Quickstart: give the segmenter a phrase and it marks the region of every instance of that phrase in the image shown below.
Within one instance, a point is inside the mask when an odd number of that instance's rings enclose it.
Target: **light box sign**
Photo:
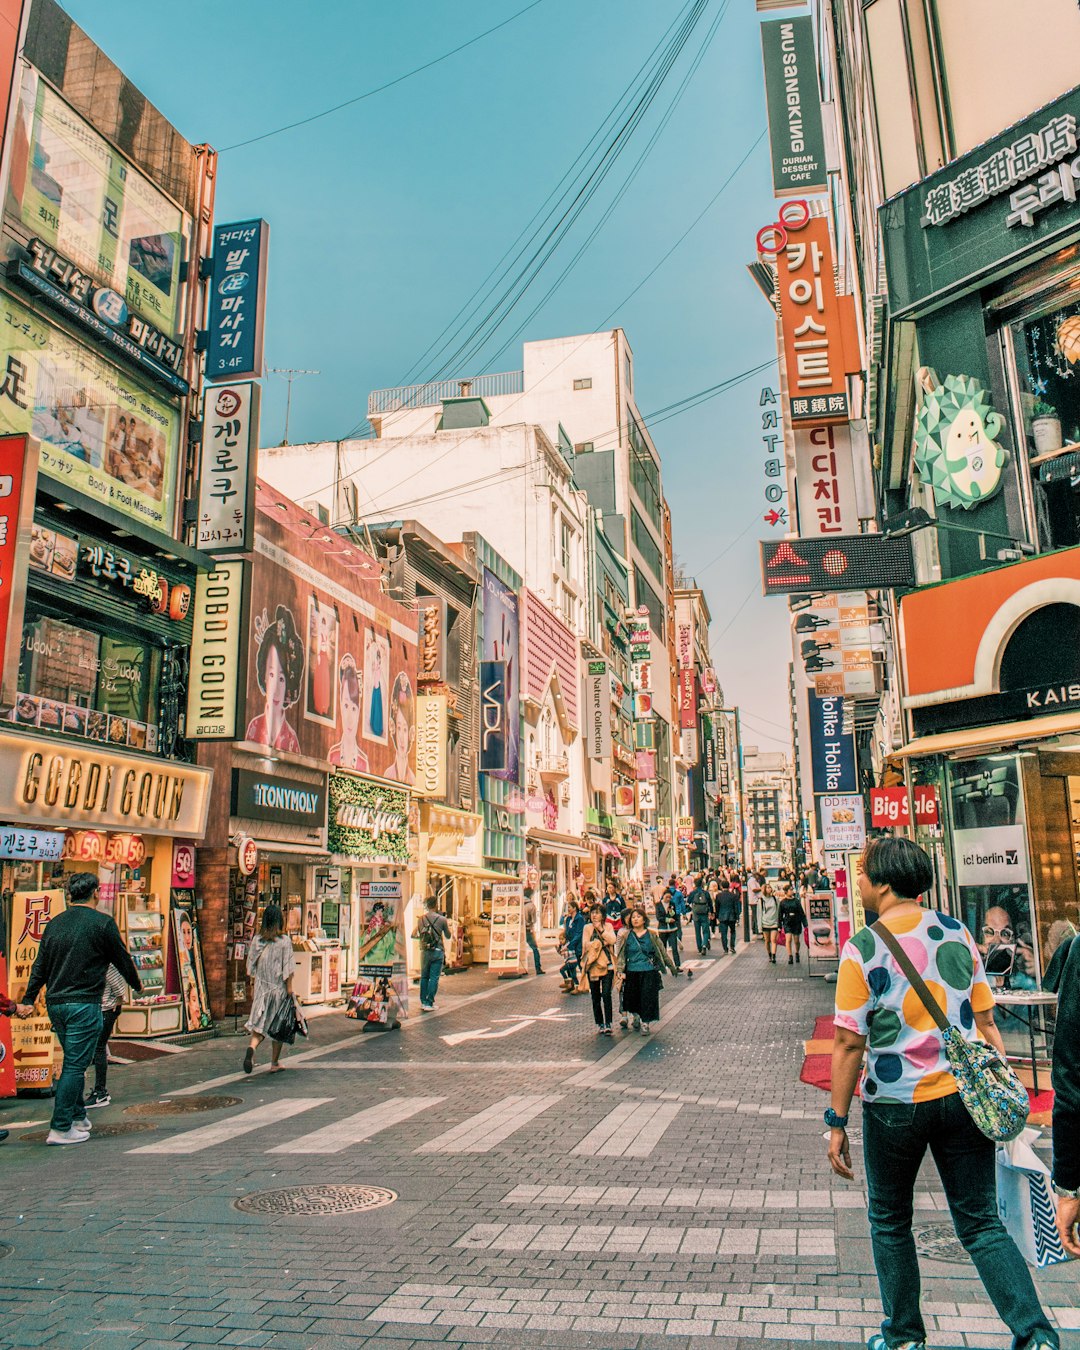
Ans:
[[[895,787],[870,789],[871,825],[876,828],[887,827],[907,827],[911,824],[908,790],[904,785]],[[929,785],[919,785],[912,789],[917,825],[934,826],[939,823],[939,808],[935,788]]]
[[[809,15],[763,22],[761,32],[774,194],[779,197],[826,192],[827,172],[812,19]]]
[[[520,768],[520,699],[521,677],[520,642],[520,610],[518,594],[486,567],[483,572],[483,617],[482,660],[504,664],[504,692],[505,760],[501,769],[481,770],[510,783],[518,783]]]
[[[480,772],[501,772],[507,768],[507,748],[506,663],[502,661],[486,660],[480,662]]]
[[[196,581],[185,734],[191,740],[236,740],[240,672],[244,666],[244,642],[247,629],[246,611],[247,593],[246,576],[247,564],[241,559],[220,562],[212,572],[200,572]]]
[[[763,594],[768,595],[835,592],[839,586],[848,589],[882,589],[914,586],[916,577],[910,536],[888,537],[879,533],[815,539],[796,539],[760,542]]]
[[[245,382],[207,386],[204,397],[197,533],[197,547],[215,553],[250,552],[254,535],[255,487],[259,435],[261,389],[256,383]]]
[[[859,520],[856,496],[852,430],[850,422],[837,424],[797,426],[794,431],[799,530],[801,537],[827,537],[854,533],[858,530]]]
[[[1030,877],[1025,838],[1025,827],[1021,825],[1003,825],[990,827],[958,829],[953,831],[953,844],[955,863],[955,878],[958,886],[1023,886],[1028,884]]]
[[[447,785],[448,704],[446,695],[419,695],[416,701],[417,719],[415,795],[445,799]]]
[[[594,762],[603,762],[612,758],[611,681],[606,660],[588,661],[588,672],[585,683],[585,699],[588,733],[588,758]]]
[[[326,779],[315,782],[284,777],[278,774],[263,774],[244,769],[232,769],[231,814],[246,820],[263,820],[278,824],[321,830],[326,820]]]
[[[823,843],[826,850],[835,851],[849,851],[861,849],[866,843],[865,816],[862,798],[856,794],[819,797]]]
[[[0,436],[0,667],[4,697],[14,700],[17,690],[22,633],[37,470],[36,455],[31,455],[26,436]]]
[[[813,787],[815,794],[851,794],[857,790],[857,775],[854,737],[843,732],[843,699],[839,697],[822,697],[807,691],[811,744],[811,759]]]
[[[65,836],[63,832],[17,828],[2,828],[0,832],[0,858],[39,861],[59,861],[64,854]]]
[[[678,694],[679,724],[682,729],[686,730],[696,727],[697,721],[696,694],[696,682],[694,669],[690,668],[678,670]]]
[[[211,381],[234,380],[249,377],[259,378],[263,373],[263,336],[269,227],[265,220],[257,220],[215,226],[213,237],[213,268],[211,277],[205,376]]]

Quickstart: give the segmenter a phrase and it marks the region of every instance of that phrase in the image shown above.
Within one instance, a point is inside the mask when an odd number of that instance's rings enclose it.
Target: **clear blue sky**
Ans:
[[[311,125],[220,155],[217,219],[265,217],[271,226],[267,364],[321,370],[294,383],[291,441],[340,438],[362,419],[369,389],[399,383],[557,183],[678,12],[679,0],[544,0],[520,19],[429,71]],[[759,226],[776,218],[764,142],[686,241],[634,297],[603,323],[704,207],[765,126],[757,14],[747,0],[732,0],[714,42],[633,186],[573,273],[530,323],[525,339],[623,326],[636,353],[636,399],[646,414],[770,358],[776,352],[770,310],[745,271]],[[147,22],[146,0],[66,0],[65,7],[186,137],[221,149],[378,86],[469,39],[521,9],[527,0],[317,0],[306,7],[277,0],[192,0]],[[747,710],[744,739],[772,749],[787,745],[786,667],[790,652],[783,601],[760,598],[756,539],[767,536],[758,399],[762,378],[758,378],[656,428],[678,557],[704,588],[714,617],[713,654],[728,700]],[[707,14],[605,189],[533,288],[527,314],[594,223],[659,120],[722,0],[712,0]],[[284,381],[270,376],[263,401],[263,444],[283,435]],[[484,369],[520,368],[520,340],[500,355],[495,342],[477,363]]]

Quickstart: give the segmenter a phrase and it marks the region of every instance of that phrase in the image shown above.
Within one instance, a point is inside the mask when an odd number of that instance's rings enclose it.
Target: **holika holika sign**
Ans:
[[[345,772],[334,772],[329,775],[328,849],[333,854],[360,860],[404,863],[408,861],[408,835],[409,793],[385,783]]]

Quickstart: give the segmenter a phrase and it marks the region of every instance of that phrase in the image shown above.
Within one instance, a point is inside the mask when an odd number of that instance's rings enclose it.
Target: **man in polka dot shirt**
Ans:
[[[945,1052],[942,1035],[882,940],[866,927],[844,946],[837,983],[831,1105],[825,1116],[830,1129],[829,1161],[837,1175],[853,1178],[846,1129],[848,1113],[859,1075],[872,1244],[885,1315],[881,1333],[870,1338],[869,1350],[924,1350],[926,1333],[920,1307],[920,1276],[912,1229],[914,1184],[927,1149],[931,1152],[940,1175],[955,1226],[1001,1318],[1012,1329],[1014,1350],[1056,1350],[1060,1341],[1042,1309],[1028,1269],[997,1214],[994,1145],[977,1130],[961,1100]],[[896,938],[952,1025],[973,1041],[981,1037],[1005,1053],[993,1014],[994,1001],[974,938],[957,919],[922,907],[919,899],[933,884],[932,864],[926,853],[908,838],[880,838],[867,845],[858,882],[863,903]]]

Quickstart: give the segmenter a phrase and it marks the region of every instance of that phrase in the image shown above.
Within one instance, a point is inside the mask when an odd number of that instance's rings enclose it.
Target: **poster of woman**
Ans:
[[[335,697],[337,688],[334,673],[337,668],[338,637],[339,627],[337,611],[311,592],[308,597],[307,622],[307,678],[305,684],[306,691],[304,717],[332,727],[336,725]]]
[[[360,728],[362,705],[362,689],[360,675],[353,656],[347,652],[342,658],[338,671],[338,705],[340,721],[340,737],[327,753],[330,764],[346,769],[363,773],[369,770],[368,757],[359,745],[358,739]]]
[[[410,785],[415,784],[415,773],[412,760],[415,737],[415,700],[410,680],[404,672],[399,672],[394,681],[390,702],[389,735],[395,758],[386,773],[387,778]]]
[[[254,665],[257,684],[264,701],[263,711],[249,722],[245,738],[250,742],[289,753],[300,753],[300,744],[295,730],[287,719],[288,710],[298,701],[303,681],[304,652],[291,609],[279,603],[272,622],[265,607],[254,621]]]
[[[366,692],[363,731],[364,737],[385,745],[387,741],[387,691],[386,684],[389,667],[389,645],[386,635],[369,628],[365,633],[364,672],[364,685]]]
[[[174,945],[186,1031],[200,1030],[211,1025],[202,959],[194,916],[188,905],[179,901],[179,892],[174,891],[172,911],[174,934]]]

